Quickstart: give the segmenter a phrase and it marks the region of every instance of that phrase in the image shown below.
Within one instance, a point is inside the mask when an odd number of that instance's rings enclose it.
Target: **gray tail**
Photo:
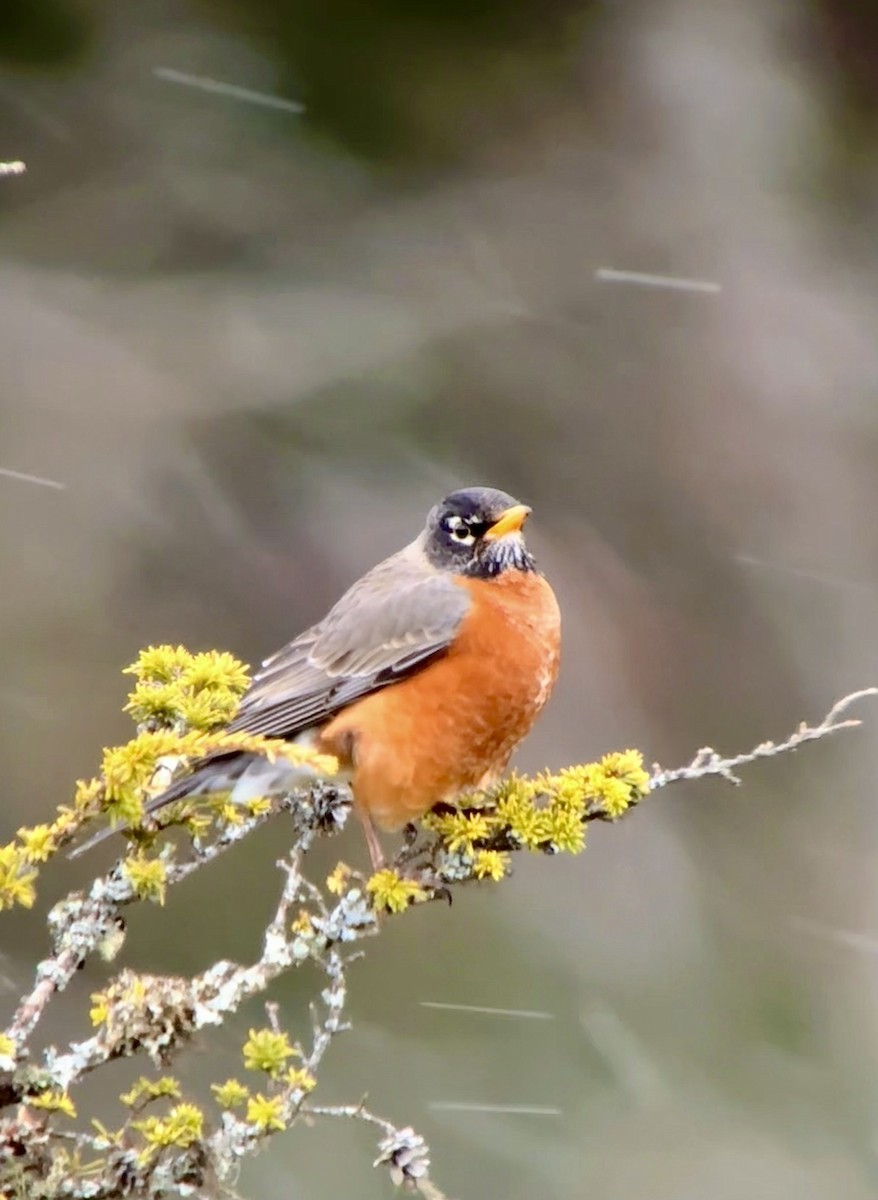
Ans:
[[[172,803],[190,796],[222,790],[245,769],[251,759],[252,755],[236,754],[220,756],[205,762],[191,773],[172,783],[165,791],[149,800],[144,806],[144,817]],[[107,826],[68,853],[68,859],[76,859],[99,844],[121,832],[123,827]]]

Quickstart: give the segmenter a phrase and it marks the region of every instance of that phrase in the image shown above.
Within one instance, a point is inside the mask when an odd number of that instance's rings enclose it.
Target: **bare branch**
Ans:
[[[306,1115],[358,1120],[371,1124],[380,1129],[383,1135],[379,1143],[379,1154],[372,1166],[387,1166],[395,1187],[406,1186],[408,1190],[416,1191],[427,1200],[450,1200],[429,1178],[429,1148],[424,1139],[410,1127],[398,1128],[388,1121],[367,1109],[364,1101],[357,1105],[307,1106],[302,1110]]]
[[[780,743],[765,741],[751,750],[725,759],[710,747],[701,748],[687,766],[667,771],[655,763],[650,779],[650,789],[655,790],[681,780],[690,780],[716,775],[737,786],[742,782],[734,772],[738,768],[761,759],[796,750],[808,742],[820,739],[842,730],[859,727],[862,722],[855,718],[840,719],[850,706],[863,698],[878,695],[878,688],[870,687],[849,694],[834,704],[818,726],[810,726],[803,721],[794,733]]]

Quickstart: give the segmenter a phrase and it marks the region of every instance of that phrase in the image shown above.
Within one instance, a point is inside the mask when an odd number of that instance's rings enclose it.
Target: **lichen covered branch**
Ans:
[[[737,783],[736,769],[859,724],[846,715],[852,703],[877,691],[856,692],[837,703],[818,726],[801,725],[789,738],[726,759],[707,747],[681,769],[645,771],[640,753],[629,750],[606,755],[599,761],[529,778],[513,775],[496,787],[430,814],[389,867],[367,879],[341,861],[320,884],[306,874],[307,853],[316,839],[340,831],[350,812],[350,795],[333,781],[333,760],[314,758],[311,764],[321,777],[307,789],[240,807],[219,796],[185,801],[162,812],[161,823],[143,824],[143,805],[170,769],[206,753],[240,748],[249,753],[308,755],[265,739],[240,744],[222,730],[248,681],[245,669],[227,654],[191,654],[178,646],[146,650],[132,669],[137,681],[127,706],[139,727],[131,743],[104,751],[100,776],[79,784],[72,806],[62,807],[53,822],[19,830],[14,842],[0,848],[0,909],[34,904],[38,871],[76,836],[106,816],[126,823],[127,851],[108,873],[55,905],[48,917],[51,950],[36,968],[34,982],[0,1035],[0,1194],[48,1199],[226,1195],[242,1160],[298,1121],[320,1119],[363,1120],[380,1133],[375,1165],[386,1168],[393,1182],[430,1200],[446,1200],[429,1175],[429,1149],[420,1134],[374,1113],[365,1103],[329,1105],[312,1101],[325,1057],[335,1038],[347,1028],[348,971],[363,939],[377,934],[388,915],[446,897],[463,884],[504,878],[516,852],[577,853],[584,849],[589,822],[620,820],[653,790],[713,774]],[[217,962],[193,976],[151,976],[125,968],[92,997],[88,1035],[66,1046],[35,1049],[35,1037],[47,1008],[92,955],[113,959],[123,939],[125,908],[138,902],[163,903],[168,890],[213,861],[267,820],[288,821],[291,850],[278,862],[282,884],[258,954],[250,963]],[[241,1076],[213,1083],[210,1103],[195,1102],[174,1070],[194,1034],[225,1022],[284,975],[308,962],[324,976],[308,1027],[296,1037],[282,1026],[276,1006],[267,1004],[264,1026],[252,1029],[241,1048]],[[120,1098],[121,1120],[116,1128],[78,1120],[74,1095],[85,1077],[117,1059],[141,1060],[148,1071]]]

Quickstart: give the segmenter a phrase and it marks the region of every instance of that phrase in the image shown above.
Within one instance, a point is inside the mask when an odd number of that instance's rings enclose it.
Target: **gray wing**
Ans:
[[[314,626],[268,660],[254,678],[229,729],[289,739],[326,720],[354,700],[392,684],[447,649],[469,607],[469,594],[449,577],[433,570],[424,558],[418,541],[372,570],[352,587],[318,625]],[[220,754],[196,764],[196,769],[146,804],[145,812],[153,812],[178,799],[210,788],[214,764],[237,756]],[[69,856],[76,857],[113,834],[112,827],[93,836]]]
[[[469,593],[426,563],[417,541],[377,566],[350,589],[319,624],[312,627],[265,662],[246,693],[230,730],[288,738],[324,721],[355,700],[400,680],[430,659],[446,651],[470,605]]]

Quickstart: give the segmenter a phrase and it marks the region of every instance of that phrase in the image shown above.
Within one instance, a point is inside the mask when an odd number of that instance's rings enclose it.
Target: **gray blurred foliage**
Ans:
[[[701,744],[744,746],[876,678],[877,498],[874,5],[673,0],[597,5],[470,26],[454,7],[434,25],[408,16],[386,46],[376,25],[343,45],[329,6],[281,21],[272,7],[12,2],[0,22],[0,157],[26,160],[27,176],[2,180],[0,466],[63,482],[64,492],[0,477],[0,752],[4,766],[3,836],[54,807],[124,731],[118,670],[147,641],[226,646],[254,662],[317,616],[362,569],[409,538],[436,497],[458,483],[492,482],[535,505],[531,542],[560,594],[567,628],[562,679],[551,707],[519,758],[525,769],[573,761],[630,743],[669,763]],[[668,1200],[873,1197],[876,1183],[876,738],[872,733],[757,773],[731,799],[702,784],[608,835],[599,829],[582,860],[521,864],[512,885],[414,914],[380,942],[351,980],[356,1039],[325,1084],[330,1098],[367,1086],[381,1111],[406,1112],[428,1138],[450,1194]],[[274,841],[269,833],[132,923],[124,958],[139,969],[169,971],[251,951],[272,901]],[[362,1184],[360,1147],[320,1128],[275,1146],[240,1183],[263,1198],[384,1195],[381,1177]],[[161,66],[311,103],[304,117],[284,115],[158,80]],[[5,932],[3,973],[12,1003],[43,940],[39,913]],[[598,282],[601,266],[717,281],[716,296]],[[513,1023],[421,1008],[423,999],[551,1010],[554,1021]],[[441,1101],[560,1107],[556,1117],[475,1114],[429,1107]],[[227,1045],[207,1041],[192,1070],[212,1079],[216,1055],[233,1052],[247,1021]],[[294,983],[275,997],[293,1017],[301,1000]],[[393,75],[412,44],[415,82]],[[104,978],[90,967],[82,997]]]

